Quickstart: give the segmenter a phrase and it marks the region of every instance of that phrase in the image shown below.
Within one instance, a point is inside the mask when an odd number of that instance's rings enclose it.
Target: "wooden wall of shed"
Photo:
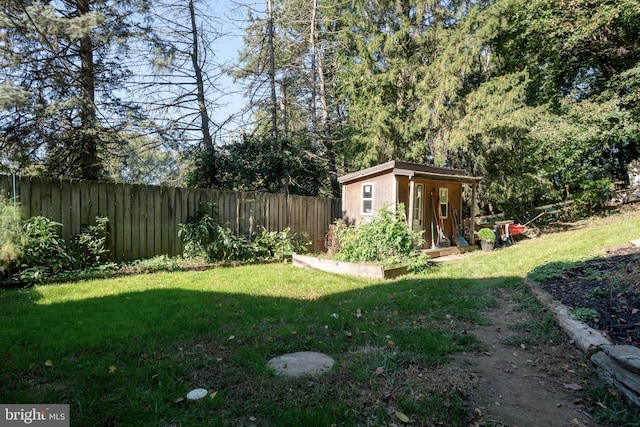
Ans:
[[[343,219],[350,224],[358,224],[364,219],[373,217],[379,208],[385,204],[391,204],[395,203],[394,196],[396,189],[396,185],[393,173],[387,173],[374,176],[370,176],[364,179],[348,183],[343,186]],[[367,183],[373,184],[373,215],[362,215],[362,185]]]

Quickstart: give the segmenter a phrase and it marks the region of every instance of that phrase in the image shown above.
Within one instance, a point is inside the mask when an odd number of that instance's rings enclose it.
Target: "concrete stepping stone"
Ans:
[[[290,353],[270,359],[267,363],[267,367],[274,369],[278,374],[292,377],[296,377],[304,375],[318,375],[332,368],[335,362],[331,357],[325,354],[317,352],[304,351],[302,352]]]

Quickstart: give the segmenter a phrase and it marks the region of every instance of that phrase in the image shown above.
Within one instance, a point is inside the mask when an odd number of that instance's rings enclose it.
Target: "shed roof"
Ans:
[[[406,176],[410,177],[417,176],[430,179],[444,181],[457,182],[469,184],[479,183],[482,178],[467,175],[466,171],[459,169],[440,167],[416,163],[393,160],[388,162],[384,163],[342,176],[338,178],[339,183],[346,184],[372,176],[390,172],[392,171],[395,176]]]

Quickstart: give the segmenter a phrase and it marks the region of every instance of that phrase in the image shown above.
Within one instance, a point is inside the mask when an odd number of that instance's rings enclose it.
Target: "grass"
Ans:
[[[0,291],[0,353],[0,401],[8,403],[69,403],[73,425],[297,425],[365,425],[402,424],[403,414],[417,425],[467,425],[474,412],[462,388],[446,374],[448,357],[456,351],[478,348],[479,342],[465,331],[469,324],[485,321],[481,313],[495,304],[494,296],[504,288],[520,288],[522,276],[544,264],[593,257],[603,248],[640,235],[640,214],[628,214],[560,234],[546,236],[490,253],[478,252],[466,255],[462,260],[444,265],[427,274],[383,282],[302,270],[287,264],[256,265],[196,272],[159,273]],[[276,376],[264,366],[269,357],[300,350],[322,351],[336,359],[336,366],[322,377],[289,379]],[[212,392],[209,397],[191,404],[183,399],[192,388],[206,388]],[[428,380],[440,372],[438,382]]]

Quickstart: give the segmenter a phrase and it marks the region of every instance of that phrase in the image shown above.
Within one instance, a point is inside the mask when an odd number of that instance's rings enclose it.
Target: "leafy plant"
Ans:
[[[294,252],[299,253],[307,252],[307,246],[311,244],[306,238],[306,234],[299,234],[294,232],[288,227],[281,231],[269,231],[263,228],[262,232],[254,237],[252,248],[255,258],[275,259],[279,260],[291,257]]]
[[[496,238],[495,233],[492,229],[487,228],[483,228],[478,231],[478,238],[482,241],[484,241],[490,243],[495,243]]]
[[[531,279],[537,282],[542,282],[555,279],[561,278],[567,270],[575,266],[577,262],[567,261],[558,261],[541,265],[533,269],[527,276]]]
[[[179,235],[186,244],[182,255],[186,258],[200,258],[210,262],[234,260],[239,261],[249,259],[251,255],[249,242],[243,236],[237,237],[229,227],[220,223],[216,205],[209,202],[201,203],[195,218],[185,224],[179,224]]]
[[[134,271],[142,273],[143,272],[172,271],[180,270],[180,267],[175,259],[165,255],[161,255],[148,259],[137,260],[130,264]]]
[[[602,298],[608,297],[611,293],[610,291],[602,287],[597,287],[586,293],[587,294],[587,298],[592,301]]]
[[[355,262],[365,262],[384,261],[393,257],[408,257],[413,254],[417,247],[421,246],[424,241],[422,237],[422,232],[415,232],[410,229],[407,223],[404,205],[399,204],[396,212],[392,212],[387,204],[382,206],[375,217],[370,221],[361,223],[359,226],[337,227],[336,232],[338,236],[340,248],[336,256],[340,260]]]
[[[405,258],[404,263],[410,273],[422,273],[427,271],[431,268],[430,257],[424,253],[415,254]]]
[[[585,322],[590,321],[595,321],[599,318],[599,314],[595,309],[580,307],[582,308],[576,308],[572,313],[572,317],[573,319]]]
[[[109,220],[107,217],[96,217],[96,224],[89,226],[82,230],[81,234],[74,238],[74,242],[77,247],[78,257],[81,264],[84,268],[98,265],[108,260],[109,251],[107,247],[108,228]]]
[[[65,241],[58,236],[58,228],[61,224],[42,216],[37,216],[31,218],[23,224],[24,237],[25,241],[19,263],[22,270],[20,275],[23,280],[34,281],[40,281],[65,269],[72,268],[74,263],[74,259],[66,245]]]

